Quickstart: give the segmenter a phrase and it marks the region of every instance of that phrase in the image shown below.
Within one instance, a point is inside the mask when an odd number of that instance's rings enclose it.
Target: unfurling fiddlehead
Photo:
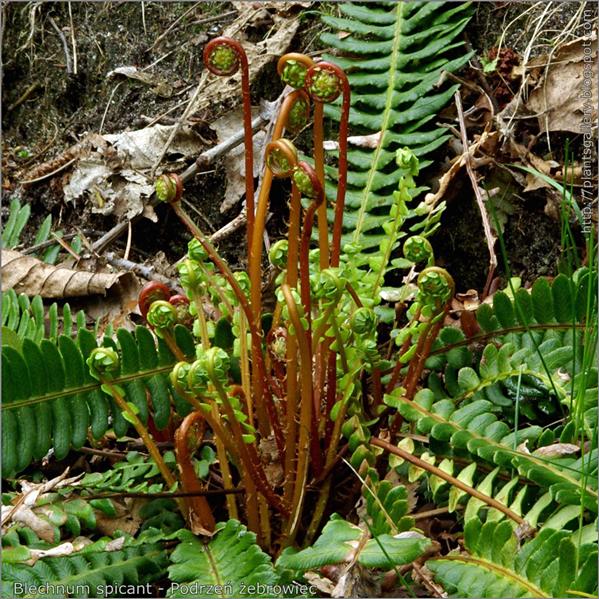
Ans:
[[[206,44],[203,55],[206,68],[216,75],[227,76],[234,74],[237,70],[241,68],[241,78],[243,105],[245,164],[246,203],[247,217],[247,237],[248,249],[251,245],[251,238],[254,227],[254,216],[255,212],[254,201],[253,156],[253,138],[249,74],[249,68],[247,56],[241,44],[235,40],[225,37],[217,37]]]
[[[444,269],[435,266],[424,269],[419,275],[417,281],[419,292],[423,303],[432,305],[433,309],[437,311],[446,305],[449,300],[453,297],[455,290],[455,284],[450,274]]]
[[[178,202],[181,198],[183,190],[183,182],[180,176],[175,173],[166,173],[157,178],[155,185],[155,190],[156,196],[159,201],[166,202],[172,204]]]
[[[200,492],[204,490],[197,477],[192,460],[193,454],[202,442],[204,433],[204,417],[201,412],[193,412],[185,418],[175,434],[175,449],[177,457],[177,462],[181,475],[181,484],[184,492],[189,493]],[[206,497],[198,495],[185,498],[185,503],[188,522],[192,531],[196,534],[210,534],[214,532],[216,523],[209,504]]]
[[[161,300],[168,300],[171,295],[171,290],[165,285],[155,281],[151,281],[144,286],[140,292],[138,298],[138,304],[142,317],[146,319],[149,308],[154,301]]]
[[[425,261],[429,263],[432,261],[433,255],[433,250],[429,241],[425,238],[421,236],[416,235],[408,238],[403,245],[403,254],[405,258],[417,264]]]
[[[340,258],[343,214],[344,209],[348,167],[347,158],[347,142],[349,121],[350,99],[351,92],[348,80],[343,70],[336,65],[326,62],[320,62],[309,68],[305,78],[305,86],[317,106],[335,101],[342,93],[342,102],[339,135],[338,183],[336,199],[330,265],[334,267],[338,266]],[[326,207],[324,203],[319,209],[319,231],[323,229],[327,230]],[[324,188],[324,180],[319,177],[321,183]]]

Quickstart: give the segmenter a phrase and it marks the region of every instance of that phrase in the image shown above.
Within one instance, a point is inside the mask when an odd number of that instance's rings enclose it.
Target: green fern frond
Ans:
[[[327,565],[358,563],[367,568],[391,569],[396,566],[412,562],[422,555],[432,542],[417,531],[405,531],[394,535],[382,534],[370,539],[368,532],[334,514],[324,528],[320,536],[312,546],[298,552],[288,549],[283,552],[277,561],[277,567],[303,572],[320,568]]]
[[[14,546],[22,543],[31,548],[47,548],[60,542],[61,538],[71,538],[78,537],[85,531],[94,531],[97,526],[97,516],[102,515],[109,518],[117,516],[117,511],[113,502],[109,499],[90,499],[76,495],[72,489],[64,488],[60,492],[46,493],[37,498],[34,505],[30,506],[30,518],[36,522],[36,529],[43,539],[29,527],[17,522],[10,527],[3,536],[3,545]],[[3,496],[4,501],[16,495],[11,493]]]
[[[2,247],[10,249],[15,247],[19,243],[21,235],[29,219],[31,212],[30,204],[21,205],[20,200],[16,197],[11,200],[9,207],[9,216],[4,225],[1,239],[2,243]]]
[[[9,205],[8,217],[3,227],[1,239],[1,247],[9,249],[14,248],[20,244],[23,233],[29,222],[31,214],[31,209],[29,204],[22,205],[18,197],[13,197]],[[33,247],[48,241],[52,227],[52,215],[48,214],[34,235]],[[33,254],[43,261],[49,264],[55,263],[62,248],[59,243],[51,245],[42,251]],[[71,243],[75,251],[79,251],[81,247],[81,241],[79,236],[75,236]],[[53,234],[57,237],[61,237],[63,233],[59,230]]]
[[[270,558],[256,543],[256,536],[237,520],[230,520],[225,524],[220,524],[214,537],[207,544],[188,531],[181,531],[178,535],[181,541],[171,556],[172,565],[168,568],[170,580],[176,584],[169,590],[168,597],[196,597],[208,592],[206,589],[221,585],[220,597],[272,596],[270,589],[281,581],[275,571]]]
[[[483,524],[476,518],[465,524],[464,541],[466,552],[455,552],[441,558],[430,560],[426,564],[449,593],[462,597],[548,597],[597,596],[597,547],[592,544],[579,545],[575,534],[565,530],[544,529],[533,539],[521,544],[511,522],[488,522]]]
[[[56,343],[44,338],[38,345],[30,339],[24,339],[21,351],[5,345],[2,350],[2,395],[3,399],[2,456],[4,473],[9,476],[24,469],[35,459],[41,459],[52,448],[57,459],[63,459],[71,448],[79,448],[86,442],[89,428],[94,439],[100,439],[111,425],[118,437],[125,435],[129,428],[129,424],[111,398],[102,392],[100,382],[92,377],[85,361],[97,344],[95,336],[89,330],[81,329],[75,340],[61,334]],[[156,428],[163,429],[169,423],[172,401],[178,413],[185,417],[192,407],[174,392],[167,376],[176,360],[164,342],[156,339],[147,328],[138,325],[134,335],[123,329],[118,331],[115,345],[121,354],[121,369],[113,382],[125,391],[126,397],[139,411],[139,417],[145,424],[151,412]],[[177,342],[186,355],[193,355],[195,346],[191,332],[179,325],[174,329]]]
[[[433,394],[429,391],[418,393],[413,403],[398,397],[399,412],[410,422],[415,422],[418,431],[440,442],[446,443],[455,450],[465,450],[476,458],[503,468],[515,468],[519,474],[550,490],[557,503],[567,505],[584,503],[586,508],[597,514],[597,489],[589,479],[584,486],[580,481],[584,472],[582,460],[573,461],[565,458],[544,459],[514,448],[525,442],[534,443],[542,434],[542,428],[535,425],[513,431],[492,412],[492,403],[486,400],[477,400],[458,409],[448,398],[435,403]]]
[[[421,161],[421,169],[429,164],[424,158],[448,139],[449,133],[434,123],[435,116],[451,98],[458,86],[437,86],[443,71],[455,71],[467,62],[471,55],[460,52],[462,45],[458,37],[470,19],[470,11],[467,3],[456,4],[439,2],[394,2],[371,4],[344,4],[339,6],[344,18],[322,16],[323,22],[335,31],[321,34],[322,43],[337,50],[335,55],[325,55],[325,59],[337,64],[346,70],[352,91],[350,125],[354,134],[366,135],[380,132],[380,142],[375,149],[350,148],[348,154],[349,169],[343,244],[352,240],[366,249],[378,247],[385,236],[380,227],[392,203],[392,191],[397,188],[401,174],[395,165],[395,150],[407,145]],[[326,105],[325,114],[338,122],[340,116],[339,105]],[[409,216],[426,222],[428,210],[411,209]],[[333,202],[337,190],[333,184],[327,187],[327,198]],[[338,31],[350,33],[340,38]]]
[[[151,458],[135,451],[128,451],[125,460],[115,463],[109,470],[102,472],[96,472],[88,473],[79,481],[78,486],[85,489],[92,489],[97,492],[99,491],[116,493],[120,492],[137,493],[156,493],[164,491],[164,485],[158,468]],[[163,456],[165,463],[169,466],[175,467],[176,460],[172,451],[166,451]]]
[[[106,542],[99,542],[71,555],[60,557],[46,557],[39,559],[31,566],[24,562],[31,558],[31,551],[23,547],[19,561],[11,563],[4,560],[2,571],[2,597],[66,597],[73,596],[96,597],[119,597],[126,594],[128,585],[146,585],[163,576],[168,562],[166,552],[157,544],[142,544],[129,546],[117,551],[106,550]],[[131,594],[135,597],[139,592],[139,586],[138,591]]]
[[[71,337],[76,335],[77,331],[86,327],[87,319],[85,312],[80,309],[74,317],[69,303],[64,303],[59,317],[59,305],[54,302],[47,308],[47,317],[41,296],[34,296],[30,299],[26,294],[18,294],[11,289],[2,293],[2,344],[21,349],[23,339],[30,339],[39,344],[43,338],[57,340],[59,328],[63,334]]]
[[[482,335],[467,339],[458,328],[448,327],[441,331],[426,366],[434,371],[429,377],[428,385],[437,399],[450,398],[455,404],[482,399],[490,400],[495,411],[500,411],[509,422],[513,422],[517,398],[519,412],[530,420],[556,415],[562,410],[571,409],[574,398],[582,403],[583,411],[590,409],[595,403],[598,379],[596,368],[582,368],[582,362],[585,327],[586,294],[579,293],[573,279],[560,274],[551,284],[545,279],[537,279],[530,292],[519,288],[513,300],[503,291],[494,294],[492,304],[483,304],[476,310],[476,318],[482,330]],[[575,275],[577,280],[594,283],[595,277],[582,269]],[[487,341],[480,357],[471,352],[467,345]],[[577,394],[579,378],[585,377],[585,389],[582,395]]]

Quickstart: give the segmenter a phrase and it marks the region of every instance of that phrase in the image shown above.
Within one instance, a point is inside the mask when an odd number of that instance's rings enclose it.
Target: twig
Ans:
[[[37,244],[21,251],[21,253],[25,255],[34,253],[38,251],[52,246],[56,244],[56,240],[52,239]],[[63,235],[62,239],[66,241],[72,239],[81,233],[78,232],[76,233],[71,233]],[[84,229],[80,232],[86,235],[97,235],[97,231],[90,229]]]
[[[155,280],[175,288],[179,287],[179,282],[171,279],[156,272],[154,267],[142,265],[123,258],[120,258],[112,252],[107,252],[104,257],[108,263],[120,269],[124,269],[133,272],[146,279],[151,280]]]
[[[242,142],[244,138],[244,131],[241,129],[226,140],[207,150],[200,155],[193,164],[182,173],[181,177],[184,183],[196,174],[200,168],[204,167],[212,163],[215,159],[231,150]],[[252,120],[252,128],[255,132],[270,120],[267,116],[260,114]]]
[[[52,236],[55,241],[73,257],[78,261],[81,260],[81,256],[80,256],[72,249],[70,245],[55,233],[53,231]]]
[[[176,25],[190,13],[197,8],[202,3],[200,2],[195,3],[186,11],[179,17],[161,34],[156,39],[150,48],[147,49],[146,52],[152,51],[161,40],[169,33],[173,30]]]
[[[430,574],[427,574],[422,567],[415,562],[411,563],[413,568],[418,575],[422,583],[429,591],[431,593],[431,597],[438,597],[440,598],[447,597],[447,594],[442,587],[434,582]]]
[[[145,4],[144,0],[142,0],[141,3],[141,12],[142,22],[144,33],[147,37],[147,31],[145,15]]]
[[[222,14],[216,15],[196,20],[191,22],[190,25],[197,25],[209,23],[215,21],[222,21],[227,19],[230,17],[237,15],[237,10],[233,10]]]
[[[131,248],[132,236],[132,229],[131,220],[128,220],[128,229],[126,247],[123,258],[124,260],[128,260]]]
[[[7,109],[7,113],[12,111],[27,100],[32,93],[41,87],[40,82],[35,82],[30,85],[20,97],[11,105]]]
[[[104,124],[110,105],[117,90],[123,82],[124,81],[119,81],[113,89],[109,98],[105,109],[102,118],[99,129],[98,134],[101,134]]]
[[[454,97],[457,109],[463,148],[463,154],[467,171],[472,184],[481,216],[484,233],[489,253],[489,270],[485,286],[483,292],[483,297],[486,297],[498,263],[494,248],[496,238],[493,234],[484,202],[471,162],[471,157],[468,146],[467,134],[460,94],[457,90]]]
[[[153,175],[156,169],[164,157],[173,140],[177,134],[183,122],[191,112],[195,104],[195,102],[200,93],[204,88],[208,77],[209,71],[205,70],[202,75],[196,89],[189,100],[187,106],[172,129],[166,142],[155,162],[152,167],[151,173]]]
[[[72,14],[71,1],[69,0],[68,4],[68,8],[70,24],[71,42],[73,54],[73,71],[75,75],[78,73],[77,62],[77,55],[76,44],[75,40],[73,19]]]
[[[241,212],[232,220],[228,223],[212,234],[210,238],[211,243],[216,243],[227,237],[232,234],[244,225],[247,221],[247,217],[245,205]]]
[[[107,499],[130,498],[175,498],[182,497],[205,496],[217,495],[236,494],[241,494],[245,493],[245,487],[238,487],[229,489],[210,489],[201,491],[185,492],[160,492],[152,493],[134,492],[106,493],[94,495],[86,495],[84,499]]]
[[[59,28],[51,16],[49,20],[52,26],[55,30],[61,39],[66,60],[66,68],[69,75],[73,73],[73,69],[71,57],[69,51],[67,42],[63,32]]]

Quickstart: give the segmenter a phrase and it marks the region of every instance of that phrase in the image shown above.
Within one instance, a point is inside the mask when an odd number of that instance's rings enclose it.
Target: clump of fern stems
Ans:
[[[396,357],[388,361],[379,352],[377,339],[379,292],[418,169],[417,159],[407,150],[398,153],[398,164],[404,173],[390,218],[390,239],[383,249],[383,261],[366,274],[352,265],[356,248],[340,248],[347,167],[347,124],[351,94],[347,78],[339,66],[291,53],[281,58],[278,68],[283,81],[293,88],[284,99],[265,156],[265,168],[255,205],[253,199],[251,130],[246,131],[247,223],[248,273],[234,272],[182,207],[183,184],[178,174],[163,174],[156,182],[157,198],[167,202],[193,236],[179,270],[186,297],[174,302],[168,290],[152,284],[140,294],[141,312],[179,361],[170,375],[175,391],[194,407],[176,432],[176,446],[180,484],[185,492],[201,491],[204,487],[194,476],[191,459],[194,450],[210,435],[215,441],[225,492],[241,484],[245,490],[243,506],[234,493],[227,495],[226,507],[230,518],[244,516],[263,547],[283,547],[315,536],[327,508],[333,468],[340,461],[343,425],[350,413],[362,421],[369,413],[385,417],[384,393],[400,387],[411,398],[453,294],[453,282],[447,272],[433,266],[429,242],[414,236],[404,249],[409,259],[425,266],[417,279],[418,301],[413,304]],[[273,177],[288,178],[291,184],[287,238],[273,245],[268,256],[279,272],[276,305],[269,327],[264,327],[262,277],[264,231]],[[340,94],[343,99],[339,143],[339,176],[331,231],[326,219],[322,112],[323,103],[334,101]],[[170,487],[174,477],[162,462],[153,439],[110,381],[110,367],[102,365],[98,351],[88,361],[145,442]],[[229,38],[219,38],[206,47],[205,60],[212,73],[228,75],[248,63],[241,46]],[[205,534],[215,530],[215,518],[205,497],[185,497],[180,504],[192,531]],[[305,161],[284,133],[296,133],[309,124],[310,100],[314,102],[314,167]],[[176,344],[174,325],[191,319],[197,343],[195,356],[186,355]],[[316,503],[307,510],[308,485],[316,490]],[[318,224],[318,249],[311,249],[312,230]],[[402,420],[393,415],[388,422],[396,431]],[[207,317],[206,305],[212,306],[212,317]]]

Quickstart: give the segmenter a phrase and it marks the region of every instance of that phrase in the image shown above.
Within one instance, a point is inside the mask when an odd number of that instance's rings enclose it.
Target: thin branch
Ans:
[[[148,266],[133,262],[127,259],[120,258],[112,252],[106,252],[105,257],[108,263],[118,268],[130,271],[148,280],[154,280],[167,285],[173,288],[179,288],[179,282],[162,275],[156,272],[154,267]]]
[[[72,62],[68,47],[68,44],[64,34],[57,25],[53,18],[49,16],[49,20],[52,26],[55,30],[60,38],[61,39],[66,60],[66,64],[67,74],[73,74],[73,69]]]
[[[467,172],[471,181],[481,216],[485,238],[486,239],[489,255],[489,270],[483,294],[483,297],[487,295],[492,280],[498,263],[494,248],[496,238],[493,234],[484,202],[471,162],[471,155],[469,149],[466,128],[460,94],[457,90],[454,96],[457,109],[463,148],[463,155]]]
[[[242,494],[246,492],[244,486],[230,489],[212,489],[199,491],[185,492],[157,492],[153,493],[133,492],[105,493],[93,495],[86,495],[84,499],[107,499],[130,498],[180,498],[200,496],[212,496],[234,494]]]

